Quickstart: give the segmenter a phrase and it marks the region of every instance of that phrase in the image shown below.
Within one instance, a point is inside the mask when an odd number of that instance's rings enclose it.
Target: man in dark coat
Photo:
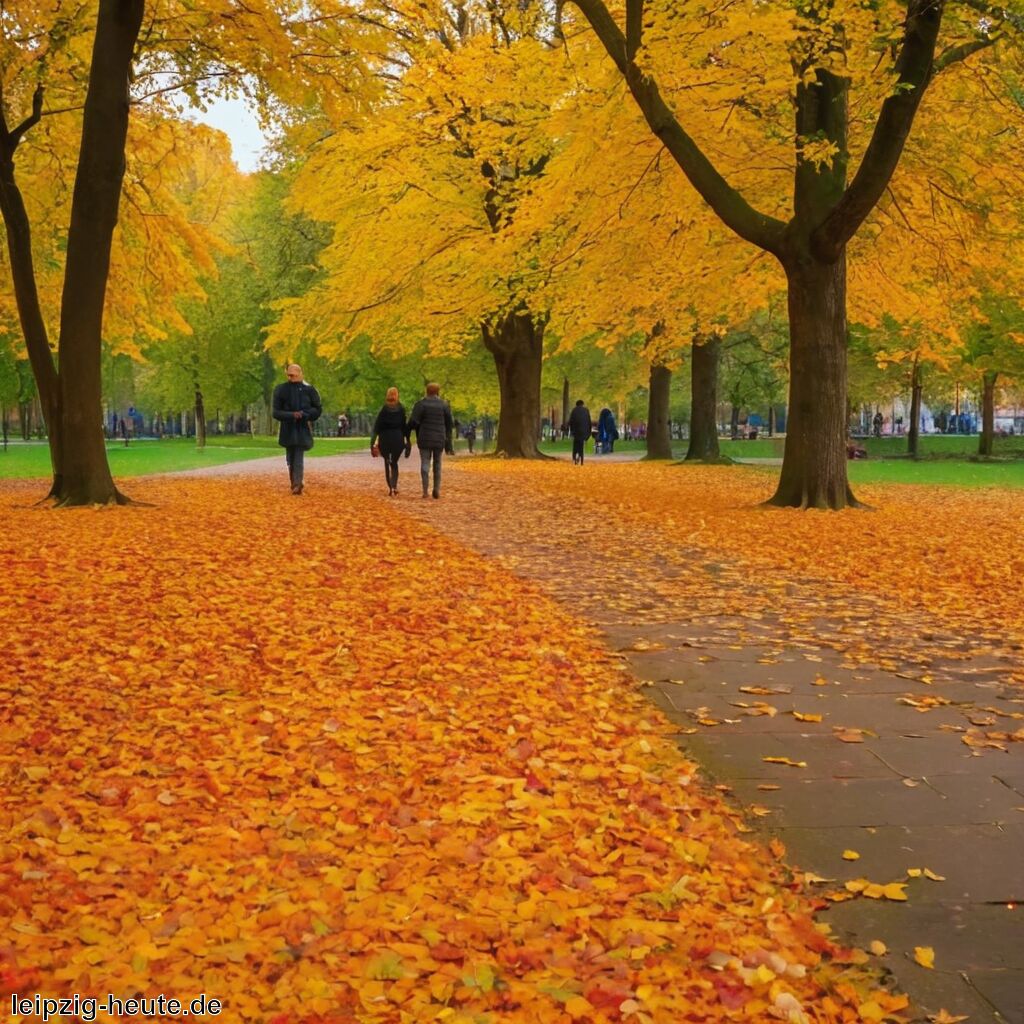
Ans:
[[[593,425],[589,411],[582,400],[577,400],[569,418],[569,430],[573,439],[573,463],[582,465],[584,460],[585,443],[591,437]]]
[[[304,381],[301,366],[292,362],[286,368],[287,382],[277,385],[273,394],[273,417],[280,422],[279,445],[285,447],[292,494],[301,495],[303,491],[304,452],[313,447],[313,440],[311,423],[320,417],[322,410],[321,399],[316,389]]]
[[[422,498],[428,498],[431,465],[433,465],[433,485],[432,494],[435,499],[440,498],[441,465],[442,451],[453,454],[453,444],[452,439],[453,421],[451,412],[447,402],[440,398],[438,384],[432,382],[426,386],[426,396],[418,401],[412,411],[408,424],[409,432],[415,431],[421,462]]]

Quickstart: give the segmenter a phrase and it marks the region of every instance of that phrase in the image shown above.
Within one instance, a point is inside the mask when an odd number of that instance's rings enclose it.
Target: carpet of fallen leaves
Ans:
[[[522,492],[557,500],[563,510],[557,516],[537,500],[516,505],[521,532],[563,547],[579,535],[609,552],[609,576],[580,589],[614,605],[641,606],[652,616],[671,620],[689,611],[756,617],[770,608],[811,624],[818,611],[833,617],[860,603],[862,612],[877,619],[868,641],[872,647],[886,646],[888,627],[897,630],[896,644],[906,648],[908,620],[971,645],[1024,646],[1024,604],[1020,601],[1019,582],[1024,576],[1024,507],[1013,489],[884,485],[858,489],[858,497],[873,507],[836,513],[762,507],[774,489],[776,471],[729,466],[603,463],[594,458],[581,469],[560,462],[528,463],[481,459],[460,463],[479,488]],[[634,569],[646,559],[674,565],[685,584],[645,594]],[[694,572],[703,571],[709,558],[721,562],[726,584],[699,587],[702,608],[695,608]],[[787,600],[802,583],[814,589],[800,594],[803,608]],[[633,572],[616,574],[616,561]]]
[[[879,985],[859,954],[838,948],[810,914],[812,905],[771,850],[757,844],[665,735],[670,729],[582,624],[508,572],[400,513],[400,504],[330,484],[295,500],[274,481],[138,482],[131,491],[156,507],[52,512],[30,507],[38,485],[5,486],[2,597],[8,641],[0,682],[0,993],[218,997],[230,1022],[494,1022],[879,1021],[906,1005]]]

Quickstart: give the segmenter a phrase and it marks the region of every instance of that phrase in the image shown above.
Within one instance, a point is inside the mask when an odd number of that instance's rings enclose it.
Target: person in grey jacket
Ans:
[[[303,381],[303,373],[299,364],[291,363],[286,368],[287,381],[275,387],[272,401],[273,417],[280,422],[278,444],[285,448],[292,494],[301,495],[303,490],[304,453],[313,446],[311,423],[320,417],[322,410],[321,399],[315,387]]]
[[[442,451],[453,454],[452,432],[453,428],[453,419],[448,403],[441,399],[439,384],[429,383],[426,387],[426,396],[416,403],[409,418],[408,427],[409,435],[415,430],[421,463],[422,498],[427,498],[430,491],[430,472],[433,465],[433,498],[438,499],[440,494]]]

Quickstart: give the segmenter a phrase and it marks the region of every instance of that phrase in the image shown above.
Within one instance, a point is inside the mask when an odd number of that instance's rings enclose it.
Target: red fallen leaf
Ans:
[[[52,738],[52,734],[45,730],[36,730],[29,736],[28,741],[29,745],[38,750],[47,745]]]
[[[610,988],[600,984],[584,987],[583,997],[597,1010],[601,1011],[610,1016],[619,1017],[619,1006],[627,1000],[633,998],[633,994],[628,988]]]
[[[537,750],[536,746],[532,740],[528,738],[523,738],[512,748],[511,753],[514,758],[522,761],[526,761],[537,754]]]
[[[669,853],[670,848],[668,844],[654,836],[648,834],[644,836],[641,846],[645,851],[663,856]]]
[[[433,959],[443,962],[456,962],[464,960],[466,955],[464,950],[451,944],[443,940],[430,948],[430,954]]]
[[[750,997],[750,992],[745,987],[730,983],[717,977],[714,981],[714,986],[721,1002],[727,1009],[736,1010],[742,1008]]]
[[[471,843],[466,846],[462,856],[463,862],[467,864],[478,864],[483,861],[484,855],[478,843]]]
[[[547,965],[543,951],[539,949],[509,945],[501,945],[496,952],[497,962],[501,965],[517,969],[521,971],[537,970]],[[432,948],[432,955],[437,957]]]
[[[526,789],[533,791],[544,791],[546,787],[539,777],[533,771],[528,771],[525,776],[526,782]]]

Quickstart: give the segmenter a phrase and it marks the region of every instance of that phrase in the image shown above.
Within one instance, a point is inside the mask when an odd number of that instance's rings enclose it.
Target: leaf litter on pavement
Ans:
[[[0,679],[0,988],[4,994],[206,994],[224,1001],[226,1019],[287,1024],[352,1021],[536,1022],[855,1021],[897,1016],[907,1000],[886,990],[858,952],[842,949],[812,917],[813,903],[774,855],[742,832],[736,817],[667,736],[672,730],[586,629],[535,589],[371,496],[328,486],[296,500],[259,481],[150,481],[134,489],[157,507],[51,513],[28,508],[28,487],[7,486],[3,597],[10,642]]]

